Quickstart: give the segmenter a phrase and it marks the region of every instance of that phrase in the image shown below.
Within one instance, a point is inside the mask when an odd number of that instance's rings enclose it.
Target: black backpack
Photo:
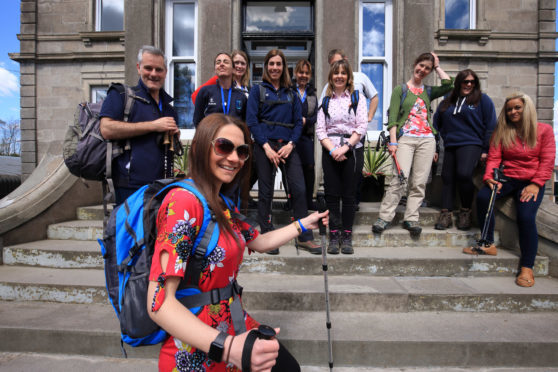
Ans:
[[[354,90],[351,94],[351,104],[348,109],[350,114],[351,108],[356,116],[356,111],[358,106],[359,98],[359,92],[358,90]],[[324,96],[320,107],[323,111],[326,118],[330,118],[328,110],[331,97],[329,96]]]
[[[278,125],[283,126],[289,128],[294,128],[294,123],[285,123],[266,120],[261,118],[261,112],[264,105],[272,106],[284,104],[292,104],[294,95],[292,90],[290,87],[287,91],[287,100],[266,100],[265,95],[266,89],[261,83],[259,86],[259,97],[258,120],[268,125]]]
[[[102,137],[100,130],[100,119],[99,115],[103,101],[94,103],[84,102],[79,104],[75,112],[73,124],[68,127],[63,145],[63,155],[65,164],[73,175],[88,180],[100,181],[107,180],[113,194],[114,192],[112,185],[112,161],[126,150],[130,149],[130,141],[117,141],[107,140]],[[139,100],[149,104],[149,101],[136,95],[131,87],[118,83],[111,83],[109,90],[113,88],[124,95],[124,121],[128,121],[135,100]]]

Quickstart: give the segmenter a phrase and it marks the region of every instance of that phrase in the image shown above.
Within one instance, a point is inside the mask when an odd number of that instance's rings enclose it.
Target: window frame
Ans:
[[[383,125],[387,122],[386,112],[389,107],[390,96],[392,91],[393,59],[393,0],[361,0],[359,4],[359,52],[358,71],[362,71],[362,64],[373,63],[377,64],[380,63],[383,65],[383,87],[382,92],[377,92],[382,95],[382,107],[378,106],[377,111],[381,110],[382,125],[380,130],[367,130],[367,135],[369,139],[377,138],[383,129]],[[384,39],[384,56],[365,56],[363,53],[363,11],[365,3],[383,3],[385,7],[384,22],[385,22]]]
[[[100,32],[119,32],[124,31],[125,24],[124,19],[125,15],[124,14],[124,8],[123,11],[122,26],[122,30],[118,30],[106,31],[101,29],[102,23],[102,1],[104,0],[95,0],[95,31]],[[124,4],[125,0],[122,0],[124,6]]]
[[[176,63],[189,63],[194,64],[195,76],[197,80],[198,73],[198,0],[166,0],[165,9],[165,53],[167,60],[167,78],[165,82],[165,89],[170,95],[174,97],[174,69]],[[189,56],[174,56],[173,53],[173,13],[175,4],[182,4],[194,4],[194,45],[193,50],[194,54]],[[196,129],[181,129],[181,139],[192,139]],[[193,81],[196,88],[197,88],[197,82]]]

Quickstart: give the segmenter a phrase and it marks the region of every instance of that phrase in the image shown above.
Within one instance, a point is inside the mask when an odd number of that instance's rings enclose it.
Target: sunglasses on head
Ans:
[[[475,80],[463,80],[462,83],[463,85],[467,85],[472,84],[470,85],[475,85]]]
[[[232,152],[236,150],[238,158],[242,161],[246,161],[250,155],[250,149],[248,144],[244,144],[239,146],[235,148],[234,143],[228,139],[224,138],[217,138],[211,142],[213,146],[215,154],[222,157],[229,156]]]

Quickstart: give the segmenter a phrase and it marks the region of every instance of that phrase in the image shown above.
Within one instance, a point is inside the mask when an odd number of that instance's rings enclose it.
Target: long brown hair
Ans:
[[[466,69],[459,72],[456,76],[454,86],[449,96],[442,101],[440,105],[440,112],[445,112],[449,106],[456,103],[461,94],[461,84],[469,75],[473,76],[474,82],[474,86],[472,92],[467,96],[466,101],[467,105],[472,105],[477,106],[480,101],[482,93],[479,79],[477,75],[472,69]]]
[[[221,190],[217,189],[216,184],[217,184],[215,175],[210,171],[210,151],[213,151],[212,142],[216,137],[220,129],[227,125],[232,124],[236,126],[242,131],[245,143],[250,145],[250,135],[246,124],[239,119],[220,113],[215,113],[207,116],[201,121],[196,130],[190,148],[188,156],[189,172],[188,176],[193,179],[197,187],[204,196],[209,206],[214,213],[216,217],[219,227],[232,235],[238,243],[237,237],[227,220],[226,216],[222,213],[223,206],[218,193],[230,190],[230,188],[238,186],[243,194],[242,199],[247,200],[249,189],[250,167],[251,161],[246,161],[231,183],[222,185]]]
[[[288,69],[286,58],[282,51],[278,49],[271,49],[266,55],[264,59],[264,65],[263,80],[271,84],[271,79],[268,72],[267,66],[270,59],[276,56],[280,56],[282,60],[283,68],[282,73],[280,79],[280,87],[287,88],[291,87],[291,82],[290,75]]]
[[[342,67],[347,74],[347,78],[346,89],[352,94],[354,90],[353,77],[353,72],[349,62],[343,58],[342,60],[336,61],[331,67],[328,74],[328,83],[326,93],[326,95],[331,97],[334,91],[333,75],[338,72]]]
[[[536,109],[533,102],[529,96],[521,92],[516,92],[507,97],[499,115],[498,118],[497,126],[491,138],[491,143],[493,146],[497,146],[501,144],[503,148],[508,148],[514,145],[518,136],[523,140],[525,144],[531,148],[535,148],[537,141],[537,116]],[[507,103],[514,99],[521,99],[524,104],[522,119],[520,125],[517,126],[508,120],[506,110]]]
[[[233,62],[233,69],[234,67],[234,57],[238,55],[242,57],[245,60],[246,64],[246,69],[244,74],[242,77],[241,82],[242,86],[247,87],[248,87],[250,80],[250,73],[249,60],[247,55],[244,51],[240,50],[233,50],[231,54],[231,55]]]

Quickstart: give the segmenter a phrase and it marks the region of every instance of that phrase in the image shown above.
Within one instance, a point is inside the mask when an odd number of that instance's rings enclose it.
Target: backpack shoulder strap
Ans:
[[[359,98],[359,91],[355,89],[351,95],[351,104],[349,108],[349,114],[351,109],[352,108],[355,115],[356,115],[356,111],[358,106]]]
[[[323,97],[320,107],[324,113],[324,114],[326,118],[330,118],[328,110],[329,102],[331,97],[326,95],[326,96]]]
[[[400,106],[402,106],[405,99],[407,95],[408,89],[408,87],[406,83],[402,83],[401,86],[402,91],[400,103]]]

